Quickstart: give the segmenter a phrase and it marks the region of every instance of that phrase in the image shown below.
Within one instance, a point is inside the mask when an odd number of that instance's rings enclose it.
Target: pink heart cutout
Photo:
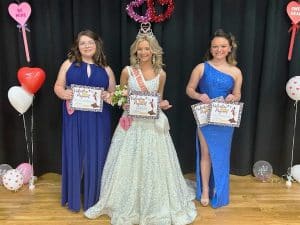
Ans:
[[[287,13],[291,20],[292,20],[293,24],[297,24],[300,20],[300,3],[295,1],[291,1],[287,6],[287,10],[286,8]]]
[[[29,4],[27,2],[23,2],[19,4],[19,5],[15,3],[11,3],[8,8],[9,13],[11,17],[21,25],[23,26],[26,22],[30,16],[31,12],[31,8]]]

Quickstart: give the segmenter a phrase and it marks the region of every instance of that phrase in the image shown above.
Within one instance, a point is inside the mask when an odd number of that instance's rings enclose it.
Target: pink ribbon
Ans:
[[[119,123],[122,128],[126,131],[130,128],[131,124],[132,124],[133,118],[129,116],[123,116],[119,119]]]
[[[18,27],[20,31],[21,28],[23,39],[24,45],[26,57],[26,59],[28,63],[30,62],[30,58],[28,44],[26,35],[26,31],[30,32],[31,31],[27,28],[27,24],[22,25],[18,24],[20,25],[17,25],[17,29]]]

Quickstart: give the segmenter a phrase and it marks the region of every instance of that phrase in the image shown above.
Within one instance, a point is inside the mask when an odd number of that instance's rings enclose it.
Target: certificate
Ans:
[[[210,109],[210,104],[198,103],[191,106],[197,125],[201,127],[208,124],[208,116]]]
[[[149,119],[158,119],[159,117],[159,106],[160,96],[158,93],[148,92],[130,91],[128,97],[127,102],[129,103],[128,114],[129,115],[135,117],[137,117]]]
[[[208,116],[209,124],[221,125],[225,126],[238,127],[240,126],[241,116],[242,114],[243,104],[244,103],[240,102],[229,103],[216,101],[211,103],[211,107]]]
[[[98,87],[84,86],[80,85],[76,85],[72,84],[71,88],[73,92],[73,97],[71,101],[71,108],[72,108],[76,110],[87,111],[102,112],[103,105],[102,92],[105,89]]]

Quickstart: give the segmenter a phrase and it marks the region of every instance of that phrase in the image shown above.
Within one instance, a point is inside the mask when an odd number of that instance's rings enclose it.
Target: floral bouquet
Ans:
[[[116,85],[116,89],[114,93],[112,94],[111,105],[118,105],[120,108],[123,104],[127,103],[127,96],[128,94],[127,87],[126,85],[122,86],[120,85]]]

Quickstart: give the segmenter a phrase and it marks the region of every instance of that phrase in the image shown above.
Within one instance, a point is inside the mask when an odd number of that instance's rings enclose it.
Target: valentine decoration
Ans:
[[[126,6],[127,13],[131,18],[137,22],[144,23],[151,22],[155,22],[157,23],[162,22],[169,18],[173,12],[175,7],[174,4],[174,0],[156,0],[158,1],[150,0],[134,0]],[[146,2],[147,7],[146,12],[144,16],[140,15],[135,12],[135,9],[140,7]],[[155,4],[156,2],[163,7],[166,6],[167,8],[164,13],[160,14],[157,14],[157,10],[155,8]]]
[[[293,48],[295,39],[296,32],[298,31],[299,27],[298,22],[299,24],[300,18],[300,3],[295,1],[291,1],[287,6],[287,8],[286,10],[288,15],[292,22],[292,25],[290,29],[289,28],[289,32],[292,32],[291,37],[289,49],[288,56],[288,60],[290,61],[292,57]]]
[[[294,165],[291,169],[291,174],[292,176],[296,181],[300,183],[300,164],[296,165]]]
[[[296,101],[300,100],[300,76],[297,76],[293,77],[287,82],[286,87],[286,91],[289,97],[294,100]]]
[[[20,83],[25,90],[33,94],[35,94],[40,88],[44,82],[45,80],[45,72],[40,68],[33,68],[27,67],[23,67],[18,70],[17,76]]]
[[[266,161],[260,160],[261,161],[257,161],[253,166],[253,173],[256,178],[261,181],[265,182],[269,179],[270,179],[273,173],[273,171],[272,167],[270,163]]]
[[[134,10],[134,9],[139,7],[143,5],[146,0],[136,0],[134,1],[133,1],[126,6],[126,9],[129,16],[137,22],[143,23],[148,22],[149,22],[151,18],[150,17],[149,11],[147,8],[145,15],[143,16],[137,14]]]
[[[33,169],[31,165],[32,164],[26,163],[20,163],[22,164],[18,165],[16,169],[20,171],[23,176],[23,184],[27,184],[29,182],[33,175]]]
[[[160,5],[165,6],[166,4],[167,8],[166,11],[163,13],[158,15],[156,10],[155,7],[155,2],[152,0],[147,0],[147,3],[151,20],[151,22],[155,22],[157,23],[162,22],[169,18],[173,12],[175,7],[174,5],[174,1],[172,0],[157,0],[157,1]]]
[[[295,76],[291,78],[290,78],[286,85],[286,91],[288,95],[291,99],[295,100],[294,106],[295,106],[294,120],[293,133],[292,142],[291,155],[291,159],[290,166],[287,171],[287,174],[285,175],[287,179],[286,183],[287,187],[291,187],[293,178],[292,176],[293,163],[294,153],[295,139],[297,116],[297,108],[298,102],[300,99],[300,76]]]
[[[31,105],[33,101],[33,94],[30,93],[26,91],[26,90],[19,86],[14,86],[10,88],[8,92],[8,97],[9,101],[14,108],[21,114],[24,114],[28,109]]]
[[[8,7],[8,11],[11,17],[20,25],[16,26],[20,29],[21,29],[23,38],[24,45],[26,57],[27,62],[30,62],[30,57],[29,52],[27,39],[26,34],[26,30],[29,31],[26,23],[31,13],[31,9],[30,5],[26,2],[19,3],[21,4],[11,3]]]
[[[12,170],[8,170],[3,176],[3,185],[9,190],[16,191],[20,188],[22,187],[23,183],[23,177],[20,171],[19,171],[15,169],[10,169]]]
[[[0,185],[3,185],[2,178],[3,176],[8,170],[13,169],[10,165],[6,164],[1,164],[0,167]]]

